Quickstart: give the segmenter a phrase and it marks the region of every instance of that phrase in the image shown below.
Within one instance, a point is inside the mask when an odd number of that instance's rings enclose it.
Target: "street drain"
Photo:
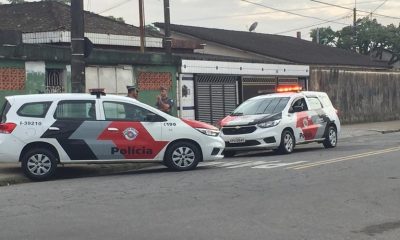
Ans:
[[[398,222],[389,222],[381,224],[376,225],[372,225],[367,227],[360,231],[362,233],[364,233],[370,236],[373,236],[377,234],[381,234],[388,231],[394,230],[400,228],[400,221],[396,221]]]

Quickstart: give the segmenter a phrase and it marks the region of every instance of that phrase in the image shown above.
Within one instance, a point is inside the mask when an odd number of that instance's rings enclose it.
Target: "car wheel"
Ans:
[[[176,142],[167,149],[165,158],[164,162],[167,167],[173,170],[181,171],[190,170],[194,169],[200,161],[201,156],[199,148],[195,145],[191,143],[187,142]]]
[[[282,133],[280,146],[279,147],[278,149],[280,154],[288,154],[293,152],[295,145],[295,140],[293,134],[288,130],[284,130]]]
[[[21,166],[25,175],[32,180],[39,181],[48,179],[54,176],[57,166],[57,161],[55,156],[50,150],[44,149],[38,148],[40,149],[33,149],[27,152],[23,157],[21,162]]]
[[[327,136],[323,143],[323,146],[326,148],[332,148],[336,147],[337,143],[337,131],[335,127],[333,126],[329,126],[328,131],[328,132]]]
[[[223,157],[232,157],[237,153],[234,151],[224,151],[223,155],[225,156]]]

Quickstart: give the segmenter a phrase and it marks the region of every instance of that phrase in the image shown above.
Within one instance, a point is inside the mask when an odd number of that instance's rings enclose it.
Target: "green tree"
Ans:
[[[71,4],[71,0],[41,0],[44,1],[54,1],[59,2],[70,5]]]
[[[108,16],[106,17],[119,22],[125,23],[125,20],[121,17],[116,17],[109,15],[111,16]]]
[[[23,0],[6,0],[11,4],[16,4],[26,2]]]
[[[71,0],[41,0],[44,1],[55,1],[60,2],[65,4],[69,4],[70,6]],[[14,4],[23,3],[26,1],[24,0],[7,0],[10,4]]]
[[[336,35],[335,31],[332,30],[331,27],[326,27],[328,28],[322,28],[312,29],[310,35],[312,39],[312,41],[316,43],[318,42],[324,45],[335,46],[336,46]],[[319,39],[316,38],[320,37],[319,38]]]
[[[320,39],[326,39],[326,41],[320,41],[320,44],[327,45],[349,50],[354,50],[361,54],[368,55],[375,49],[387,49],[398,53],[400,49],[400,28],[393,25],[384,26],[378,23],[376,19],[371,19],[367,17],[366,18],[358,19],[356,23],[355,32],[353,26],[347,26],[335,32],[330,27],[326,28],[320,28]],[[312,29],[310,33],[311,38],[316,42],[316,33],[317,29]]]

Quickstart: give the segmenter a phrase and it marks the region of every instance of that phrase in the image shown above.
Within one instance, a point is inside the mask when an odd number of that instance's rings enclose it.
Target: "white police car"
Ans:
[[[78,163],[146,162],[159,162],[174,170],[190,170],[196,167],[198,162],[219,159],[223,158],[224,141],[220,138],[218,129],[205,123],[177,118],[164,113],[150,106],[127,97],[107,95],[100,91],[93,91],[93,94],[58,94],[24,95],[6,97],[6,102],[1,111],[0,138],[0,162],[20,162],[24,172],[28,177],[34,180],[41,180],[49,178],[55,174],[57,164]]]
[[[322,143],[326,148],[332,148],[336,146],[337,142],[337,137],[341,127],[337,112],[333,106],[327,94],[322,92],[300,91],[290,92],[293,90],[299,90],[298,87],[292,88],[288,86],[285,90],[290,91],[259,96],[249,99],[236,108],[231,114],[220,121],[221,131],[221,136],[224,140],[226,144],[224,156],[233,156],[236,152],[241,151],[263,149],[272,149],[278,152],[286,154],[293,152],[296,144],[300,144],[314,142]]]

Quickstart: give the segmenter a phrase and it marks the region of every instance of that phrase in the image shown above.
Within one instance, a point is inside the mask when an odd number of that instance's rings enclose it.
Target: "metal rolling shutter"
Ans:
[[[195,82],[196,80],[196,96],[197,102],[196,115],[198,120],[213,124],[224,117],[230,113],[236,108],[237,104],[237,81],[238,77],[234,76],[226,76],[204,75],[196,75]]]

